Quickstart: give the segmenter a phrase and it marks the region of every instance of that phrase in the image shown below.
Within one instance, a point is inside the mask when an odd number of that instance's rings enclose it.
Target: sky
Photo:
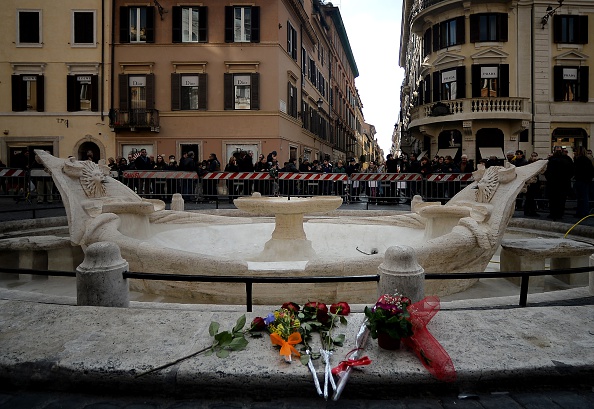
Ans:
[[[400,47],[402,0],[330,0],[334,6],[339,7],[360,76],[355,79],[355,83],[362,101],[365,122],[375,126],[378,143],[383,150],[385,155],[389,154],[394,126],[397,122],[400,103],[400,89],[405,71],[399,67],[398,62]]]

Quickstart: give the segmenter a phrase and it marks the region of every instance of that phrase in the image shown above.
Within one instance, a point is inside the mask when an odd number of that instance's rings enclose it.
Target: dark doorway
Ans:
[[[46,151],[53,155],[53,145],[31,145],[29,146],[8,146],[8,161],[7,166],[10,168],[23,168],[26,166],[30,166],[35,156],[34,150],[38,149]],[[24,152],[29,151],[29,155],[28,159],[25,159]]]
[[[93,142],[85,142],[80,145],[77,155],[79,160],[86,160],[90,158],[94,163],[97,163],[100,158],[100,150],[98,146]],[[88,155],[92,155],[91,157]]]
[[[478,131],[476,135],[476,152],[477,164],[482,158],[487,160],[490,158],[488,156],[484,158],[482,157],[480,148],[497,148],[498,155],[498,159],[499,165],[503,164],[504,159],[499,152],[503,152],[504,144],[504,136],[503,132],[499,129],[495,128],[483,128]]]

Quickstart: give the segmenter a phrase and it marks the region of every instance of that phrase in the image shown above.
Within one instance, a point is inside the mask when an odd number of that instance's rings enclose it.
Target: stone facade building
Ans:
[[[5,23],[1,28],[0,79],[0,117],[4,134],[0,136],[0,158],[8,162],[23,150],[42,147],[61,157],[72,155],[83,159],[87,150],[93,150],[95,159],[124,156],[145,147],[149,154],[175,155],[179,159],[184,152],[193,151],[199,162],[215,152],[223,165],[237,151],[253,151],[255,161],[258,155],[276,151],[281,164],[291,158],[336,160],[363,151],[359,145],[364,121],[355,79],[359,74],[339,9],[318,0],[256,0],[249,3],[217,0],[182,3],[170,0],[90,0],[51,2],[36,0],[10,1],[0,11]]]
[[[0,80],[0,159],[10,166],[17,166],[24,150],[43,149],[64,157],[71,155],[84,160],[88,151],[92,151],[94,159],[115,155],[115,140],[108,127],[109,91],[111,12],[111,2],[103,0],[67,0],[56,2],[36,0],[5,0],[0,11]]]
[[[579,146],[592,147],[591,135],[594,130],[594,93],[589,66],[594,58],[593,31],[594,2],[586,0],[497,0],[493,1],[471,0],[403,0],[403,22],[400,52],[400,66],[405,69],[405,78],[401,91],[401,111],[395,143],[405,152],[427,152],[429,156],[450,154],[459,158],[462,153],[476,160],[494,155],[501,157],[509,150],[536,151],[540,157],[546,157],[554,145],[562,145],[570,151]]]

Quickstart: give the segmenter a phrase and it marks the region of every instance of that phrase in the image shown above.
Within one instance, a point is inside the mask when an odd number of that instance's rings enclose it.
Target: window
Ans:
[[[580,44],[588,44],[588,16],[584,15],[554,15],[553,23],[554,37],[554,43]]]
[[[226,73],[224,79],[225,107],[226,110],[259,110],[259,73],[245,74],[232,74]]]
[[[67,111],[71,112],[80,111],[98,111],[98,75],[69,75],[67,78]]]
[[[480,14],[474,14],[470,16],[470,42],[474,43],[479,42],[494,42],[499,41],[504,42],[508,41],[508,15],[505,13],[484,13]]]
[[[207,7],[182,7],[174,6],[172,9],[172,39],[173,43],[188,42],[207,42],[207,36],[208,30],[207,21]]]
[[[425,57],[431,53],[431,30],[430,28],[425,31],[423,38],[423,57]]]
[[[90,45],[94,46],[96,42],[95,35],[95,11],[73,11],[73,34],[72,45]]]
[[[173,73],[171,76],[171,96],[172,94],[171,107],[172,110],[207,110],[207,74],[181,74]]]
[[[41,10],[19,10],[17,13],[17,45],[42,45],[41,16]]]
[[[509,97],[509,65],[505,64],[495,65],[478,65],[476,64],[471,66],[472,84],[472,98],[484,97],[488,98],[493,97]]]
[[[154,29],[155,25],[154,20],[154,7],[120,7],[120,42],[123,43],[154,43]]]
[[[554,66],[554,101],[571,101],[588,102],[589,67],[585,66]]]
[[[438,50],[456,45],[464,44],[465,40],[465,29],[464,24],[465,18],[463,16],[442,22],[433,26],[433,51],[438,51]]]
[[[44,75],[12,75],[12,110],[16,112],[21,111],[33,111],[44,112]]]
[[[295,118],[297,118],[297,89],[290,81],[288,84],[288,114]]]
[[[287,51],[290,56],[296,61],[297,61],[297,32],[295,28],[289,23],[291,22],[287,22]]]
[[[225,6],[225,41],[229,43],[232,42],[249,42],[256,43],[260,42],[260,7],[241,7]]]
[[[444,100],[452,100],[465,98],[465,88],[466,84],[465,77],[465,67],[455,67],[457,68],[434,72],[433,75],[433,102]]]
[[[120,74],[119,79],[119,95],[120,111],[143,111],[154,109],[155,103],[154,97],[155,89],[155,81],[154,74],[138,75]]]

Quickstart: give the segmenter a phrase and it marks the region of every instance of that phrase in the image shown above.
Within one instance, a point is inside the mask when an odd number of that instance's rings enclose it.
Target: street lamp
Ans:
[[[317,105],[318,111],[321,111],[323,106],[323,101],[320,97],[317,101]]]

